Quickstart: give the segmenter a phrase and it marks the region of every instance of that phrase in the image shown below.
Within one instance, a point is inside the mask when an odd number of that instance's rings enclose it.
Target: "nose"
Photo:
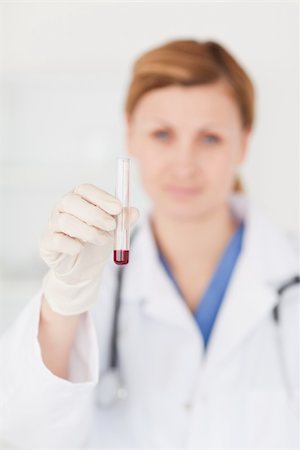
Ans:
[[[192,145],[187,144],[185,145],[181,145],[174,149],[174,152],[172,152],[172,164],[174,175],[181,178],[189,178],[193,176],[197,171],[197,163],[196,154],[195,150]]]

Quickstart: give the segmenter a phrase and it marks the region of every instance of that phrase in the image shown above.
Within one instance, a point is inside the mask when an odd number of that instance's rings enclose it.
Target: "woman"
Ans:
[[[98,187],[85,184],[63,197],[51,215],[48,227],[40,243],[42,257],[49,267],[41,290],[2,339],[2,353],[5,363],[1,384],[4,413],[0,424],[2,437],[15,446],[30,448],[201,449],[250,449],[297,448],[299,443],[297,416],[294,406],[298,383],[297,364],[297,310],[296,289],[292,285],[282,298],[279,310],[277,288],[298,273],[296,252],[289,240],[241,192],[237,173],[246,156],[248,143],[254,120],[254,89],[249,77],[233,57],[217,42],[172,41],[145,53],[135,63],[126,101],[127,148],[129,155],[137,160],[143,185],[152,202],[151,209],[136,227],[128,267],[121,269],[111,262],[112,242],[117,215],[122,211],[118,200]],[[98,377],[104,377],[111,365],[111,356],[116,350],[118,357],[118,372],[128,393],[108,408],[99,405]],[[118,317],[118,338],[116,348],[111,346],[116,290],[122,269],[121,306]],[[130,224],[138,220],[138,211],[131,207]],[[101,396],[108,394],[102,384]]]

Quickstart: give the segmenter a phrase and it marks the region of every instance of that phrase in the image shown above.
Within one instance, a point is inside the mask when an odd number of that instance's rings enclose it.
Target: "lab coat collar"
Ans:
[[[225,359],[247,336],[256,324],[269,314],[277,302],[276,287],[297,272],[297,258],[289,240],[272,222],[262,211],[242,194],[233,194],[230,199],[230,207],[234,215],[245,223],[245,229],[241,254],[237,262],[216,320],[205,356],[206,364],[214,365]],[[173,284],[166,275],[160,262],[150,222],[150,211],[148,211],[143,220],[133,243],[130,257],[131,263],[128,267],[124,282],[122,300],[126,302],[139,301],[145,314],[174,326],[180,327],[201,338],[200,333],[192,315]]]

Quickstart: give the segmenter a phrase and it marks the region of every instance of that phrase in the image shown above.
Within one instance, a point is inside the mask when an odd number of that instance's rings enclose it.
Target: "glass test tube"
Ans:
[[[130,178],[130,158],[117,158],[117,169],[116,190],[115,194],[122,204],[122,209],[121,213],[117,215],[116,219],[117,221],[114,238],[114,262],[119,265],[124,265],[128,263],[129,259],[130,230],[129,221],[129,200]]]

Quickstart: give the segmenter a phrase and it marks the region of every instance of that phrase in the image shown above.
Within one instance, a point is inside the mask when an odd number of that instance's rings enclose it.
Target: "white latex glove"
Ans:
[[[49,219],[48,227],[40,239],[40,254],[50,269],[43,280],[43,293],[52,310],[63,315],[74,315],[87,311],[96,301],[101,278],[101,272],[108,258],[112,256],[114,231],[116,224],[115,216],[121,212],[122,206],[118,199],[93,185],[82,184],[71,193],[66,194],[54,209]],[[137,208],[130,208],[129,222],[131,225],[140,217]]]

